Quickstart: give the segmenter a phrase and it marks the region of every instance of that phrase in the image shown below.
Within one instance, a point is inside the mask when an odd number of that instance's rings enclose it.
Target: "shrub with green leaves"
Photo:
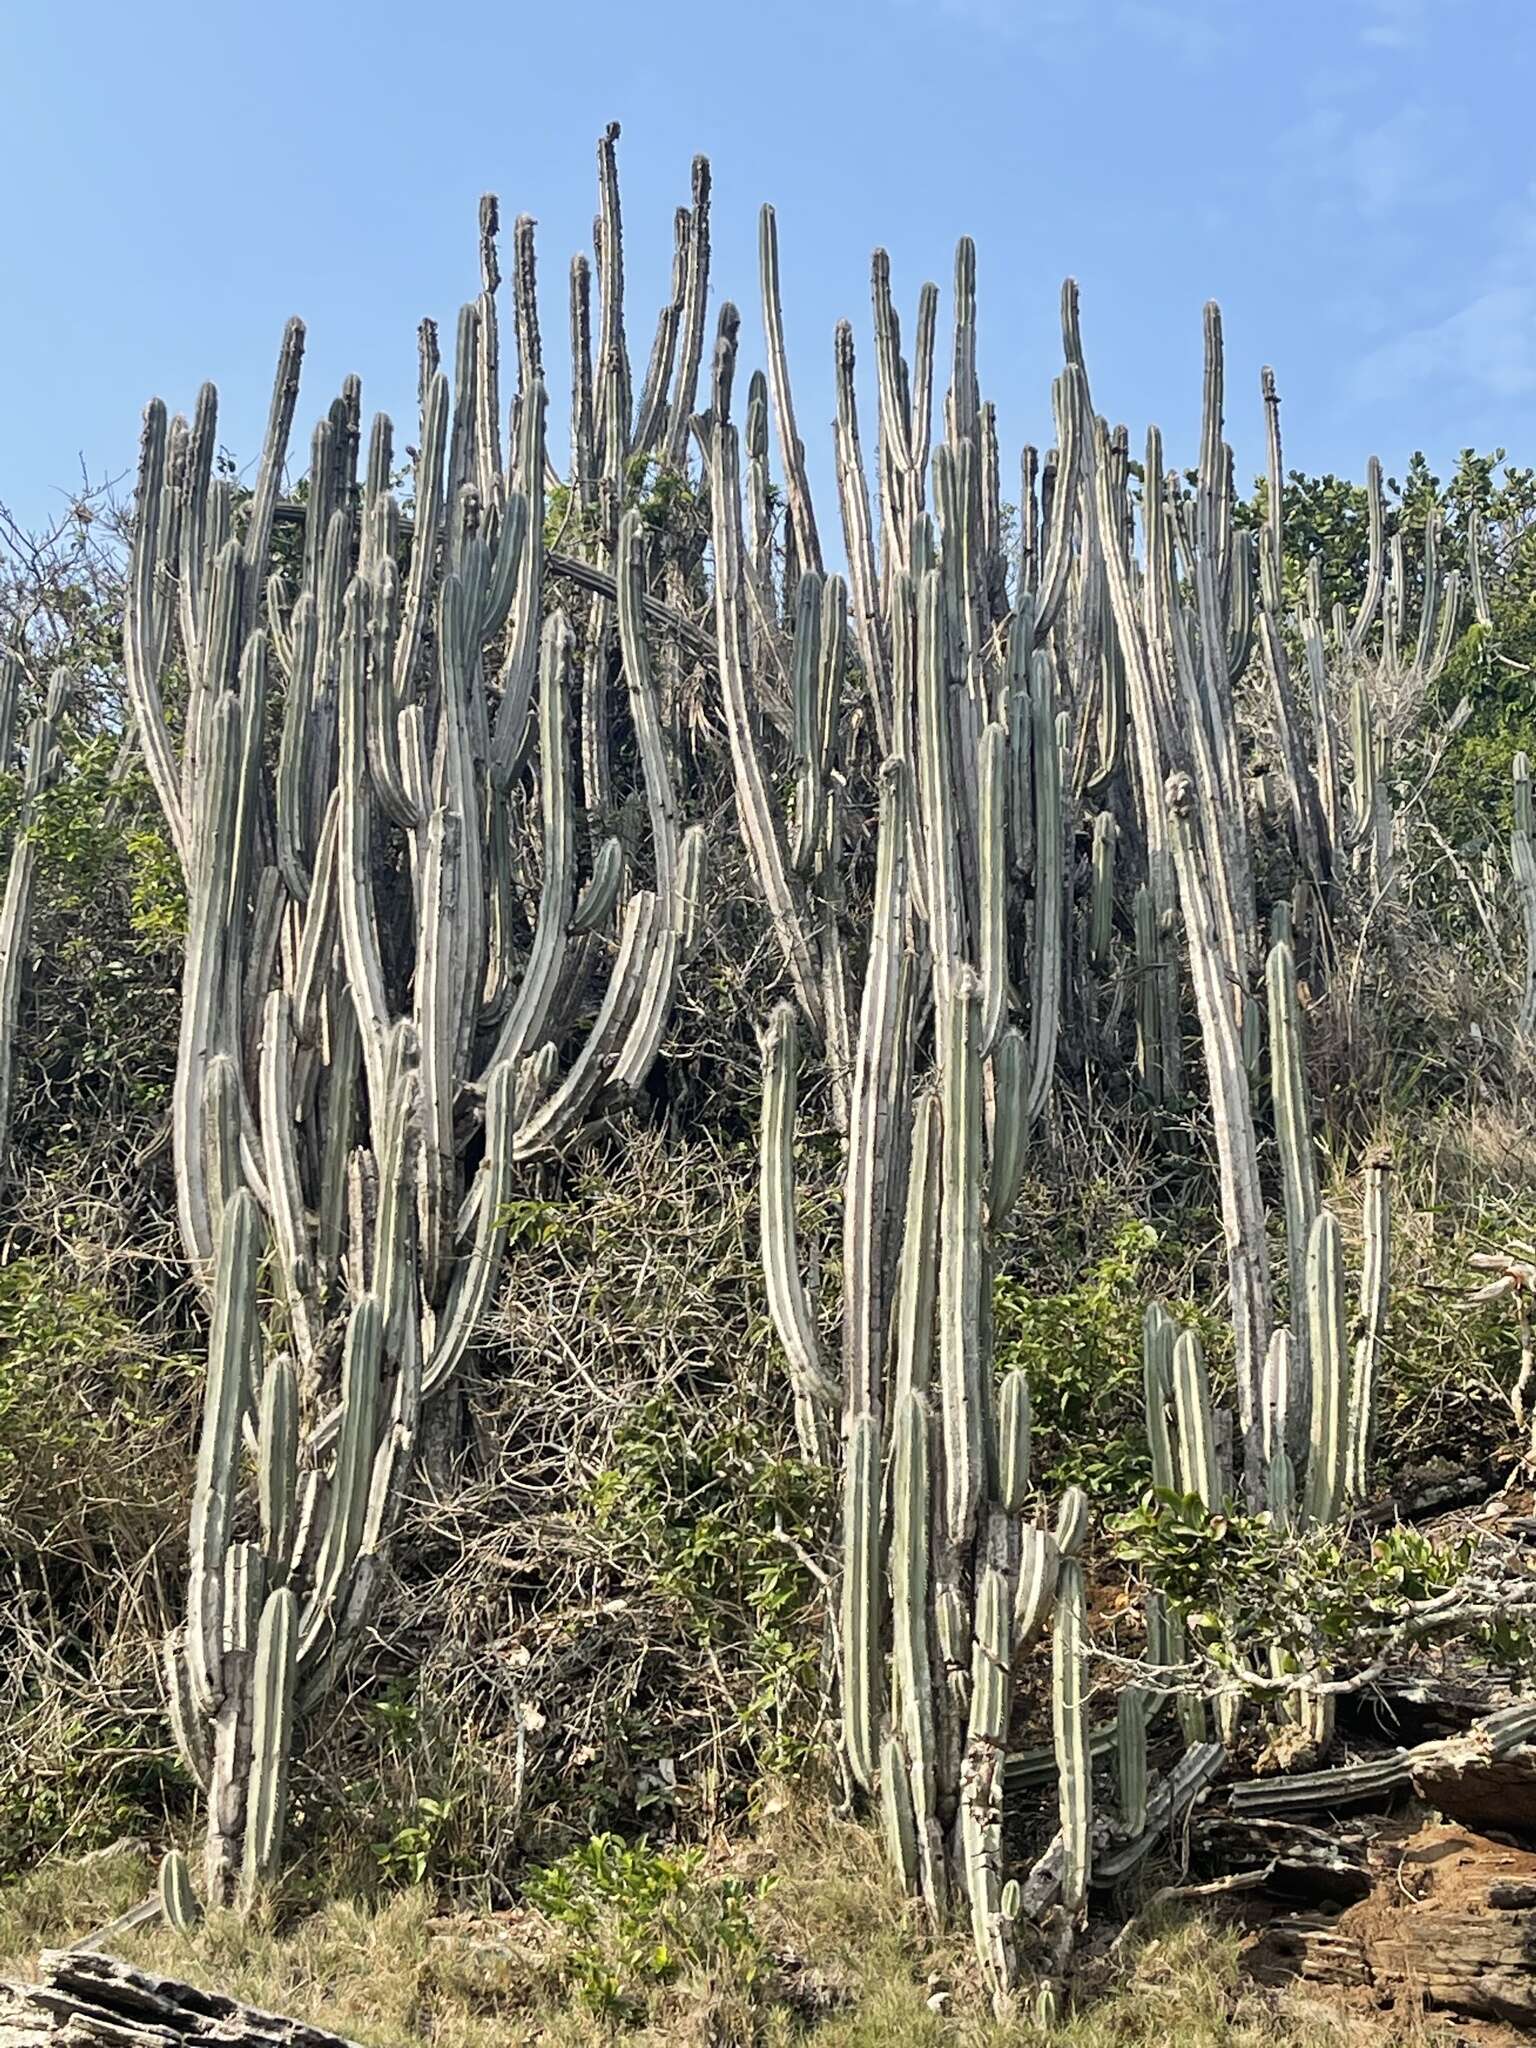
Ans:
[[[523,1897],[568,1936],[564,1968],[571,1986],[590,2009],[619,2020],[636,2014],[642,1992],[670,1982],[686,1970],[714,1971],[727,1966],[739,1984],[760,1976],[765,1958],[748,1911],[752,1898],[763,1896],[770,1879],[750,1886],[737,1878],[704,1874],[700,1849],[664,1851],[602,1832],[551,1866],[528,1876]]]
[[[1047,1493],[1075,1483],[1097,1498],[1132,1498],[1151,1479],[1142,1411],[1141,1351],[1143,1314],[1148,1300],[1161,1291],[1161,1233],[1146,1222],[1127,1217],[1114,1226],[1104,1250],[1072,1285],[1050,1292],[1037,1291],[1028,1273],[1003,1272],[993,1281],[994,1361],[998,1377],[1020,1368],[1028,1374],[1035,1431],[1035,1461]],[[1189,1305],[1179,1304],[1175,1313],[1220,1341],[1220,1334]]]

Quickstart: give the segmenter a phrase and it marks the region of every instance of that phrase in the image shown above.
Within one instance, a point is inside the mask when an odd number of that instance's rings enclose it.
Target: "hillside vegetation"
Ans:
[[[795,263],[762,215],[762,370],[709,271],[709,166],[698,159],[648,363],[630,354],[614,129],[600,142],[597,260],[572,266],[570,433],[549,423],[533,224],[481,203],[479,281],[448,353],[422,324],[419,419],[366,425],[354,379],[298,434],[304,329],[289,323],[259,459],[224,451],[211,386],[187,419],[150,405],[133,503],[85,497],[54,532],[0,543],[0,1975],[159,1896],[113,1949],[367,2040],[1081,2043],[1345,2041],[1345,2008],[1263,1989],[1243,1972],[1223,1896],[1199,1828],[1256,1778],[1370,1767],[1407,1735],[1370,1703],[1439,1691],[1479,1714],[1521,1705],[1531,1663],[1536,1139],[1529,1110],[1536,1009],[1536,476],[1494,451],[1353,482],[1286,471],[1275,382],[1227,390],[1219,313],[1205,310],[1202,445],[1175,452],[1098,417],[1070,283],[1050,451],[1004,462],[978,368],[988,350],[969,242],[904,325],[877,251],[870,338],[837,330],[836,505],[814,500],[781,328]],[[1222,436],[1226,409],[1264,416],[1268,472],[1246,492]],[[1434,2039],[1408,2001],[1377,2037]]]

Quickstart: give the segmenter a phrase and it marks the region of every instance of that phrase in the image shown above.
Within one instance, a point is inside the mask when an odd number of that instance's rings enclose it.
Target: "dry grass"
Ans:
[[[1125,1961],[1089,1967],[1080,2004],[1057,2028],[1041,2029],[1023,2017],[999,2021],[986,2012],[966,1943],[927,1943],[911,1906],[892,1889],[869,1831],[787,1802],[744,1843],[715,1846],[709,1869],[773,1882],[751,1911],[768,1967],[727,1963],[642,1992],[627,2026],[596,2016],[584,2006],[569,1973],[569,1943],[560,1930],[529,1911],[443,1920],[421,1889],[398,1894],[377,1906],[338,1900],[278,1928],[271,1917],[218,1916],[189,1939],[159,1929],[116,1938],[113,1951],[266,2007],[318,2022],[374,2048],[590,2048],[619,2039],[646,2048],[785,2048],[804,2040],[823,2048],[1274,2048],[1428,2048],[1447,2037],[1416,2019],[1354,2018],[1298,1991],[1278,1997],[1243,1982],[1236,1936],[1205,1920],[1163,1918]],[[152,1874],[144,1854],[132,1851],[79,1864],[52,1863],[0,1898],[0,1976],[27,1976],[39,1947],[84,1936],[142,1896]]]

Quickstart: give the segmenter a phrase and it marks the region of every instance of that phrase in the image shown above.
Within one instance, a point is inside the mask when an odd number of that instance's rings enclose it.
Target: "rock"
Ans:
[[[219,2043],[221,2048],[357,2048],[342,2037],[308,2023],[267,2013],[220,1994],[207,1992],[100,1954],[78,1951],[46,1951],[40,1959],[40,1984],[0,1983],[0,2048],[121,2048],[178,2048],[179,2043]]]

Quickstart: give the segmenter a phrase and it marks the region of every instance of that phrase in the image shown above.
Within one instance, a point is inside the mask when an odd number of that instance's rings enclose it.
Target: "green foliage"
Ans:
[[[421,1885],[439,1874],[443,1858],[443,1847],[457,1808],[453,1798],[417,1797],[411,1818],[401,1823],[387,1839],[374,1845],[374,1853],[385,1881],[393,1885]]]
[[[748,1911],[751,1901],[764,1895],[771,1881],[765,1878],[752,1887],[737,1878],[705,1876],[699,1849],[663,1853],[642,1841],[632,1846],[613,1833],[602,1833],[525,1881],[524,1898],[568,1935],[564,1970],[572,1987],[591,2010],[616,2020],[639,2016],[637,1993],[674,1980],[683,1970],[712,1971],[728,1964],[737,1983],[750,1986],[767,1963]]]
[[[811,1621],[820,1590],[807,1562],[821,1547],[829,1480],[823,1470],[774,1453],[761,1430],[740,1419],[710,1431],[689,1427],[674,1404],[659,1395],[643,1404],[616,1434],[611,1462],[592,1482],[590,1504],[597,1524],[644,1587],[673,1604],[689,1636],[715,1650],[733,1648],[749,1660],[751,1683],[740,1709],[742,1731],[757,1744],[761,1761],[782,1769],[802,1756],[807,1706],[814,1692],[818,1651]]]
[[[1132,1497],[1150,1481],[1150,1468],[1141,1413],[1142,1319],[1148,1300],[1158,1293],[1154,1257],[1162,1243],[1158,1230],[1137,1219],[1123,1219],[1111,1232],[1106,1250],[1072,1286],[1050,1293],[1033,1292],[1027,1280],[1004,1271],[993,1281],[994,1361],[998,1377],[1018,1368],[1028,1373],[1035,1434],[1034,1464],[1048,1494],[1075,1483],[1098,1499]],[[1188,1305],[1177,1305],[1176,1314],[1207,1336],[1217,1336]]]
[[[132,1720],[85,1713],[61,1726],[46,1747],[15,1741],[0,1768],[0,1881],[7,1880],[61,1851],[81,1854],[123,1839],[162,1836],[169,1815],[184,1813],[192,1788],[169,1743],[151,1747],[145,1736],[165,1733]]]
[[[157,1534],[180,1497],[183,1475],[159,1457],[167,1425],[177,1426],[177,1393],[191,1390],[190,1368],[156,1353],[103,1286],[84,1282],[41,1257],[21,1257],[0,1268],[0,1546],[16,1563],[25,1557],[72,1555],[91,1561],[99,1545],[123,1538],[133,1547]]]
[[[599,1526],[625,1549],[647,1559],[650,1581],[685,1607],[699,1635],[710,1641],[746,1613],[760,1622],[780,1622],[804,1611],[815,1589],[802,1554],[813,1543],[825,1492],[825,1474],[795,1459],[777,1457],[744,1422],[733,1422],[709,1435],[689,1435],[671,1402],[659,1396],[644,1403],[615,1436],[613,1463],[593,1481],[591,1503]]]
[[[1341,1669],[1370,1662],[1384,1631],[1407,1622],[1418,1604],[1450,1591],[1464,1578],[1475,1553],[1475,1538],[1457,1536],[1437,1542],[1413,1527],[1390,1528],[1366,1545],[1337,1523],[1293,1532],[1277,1526],[1267,1514],[1247,1515],[1236,1508],[1210,1515],[1196,1496],[1148,1490],[1136,1508],[1110,1521],[1117,1558],[1156,1584],[1206,1656],[1223,1669],[1252,1658],[1254,1644],[1274,1645],[1302,1665]],[[1526,1666],[1536,1648],[1523,1634],[1504,1624],[1472,1630],[1471,1645],[1499,1663]]]

